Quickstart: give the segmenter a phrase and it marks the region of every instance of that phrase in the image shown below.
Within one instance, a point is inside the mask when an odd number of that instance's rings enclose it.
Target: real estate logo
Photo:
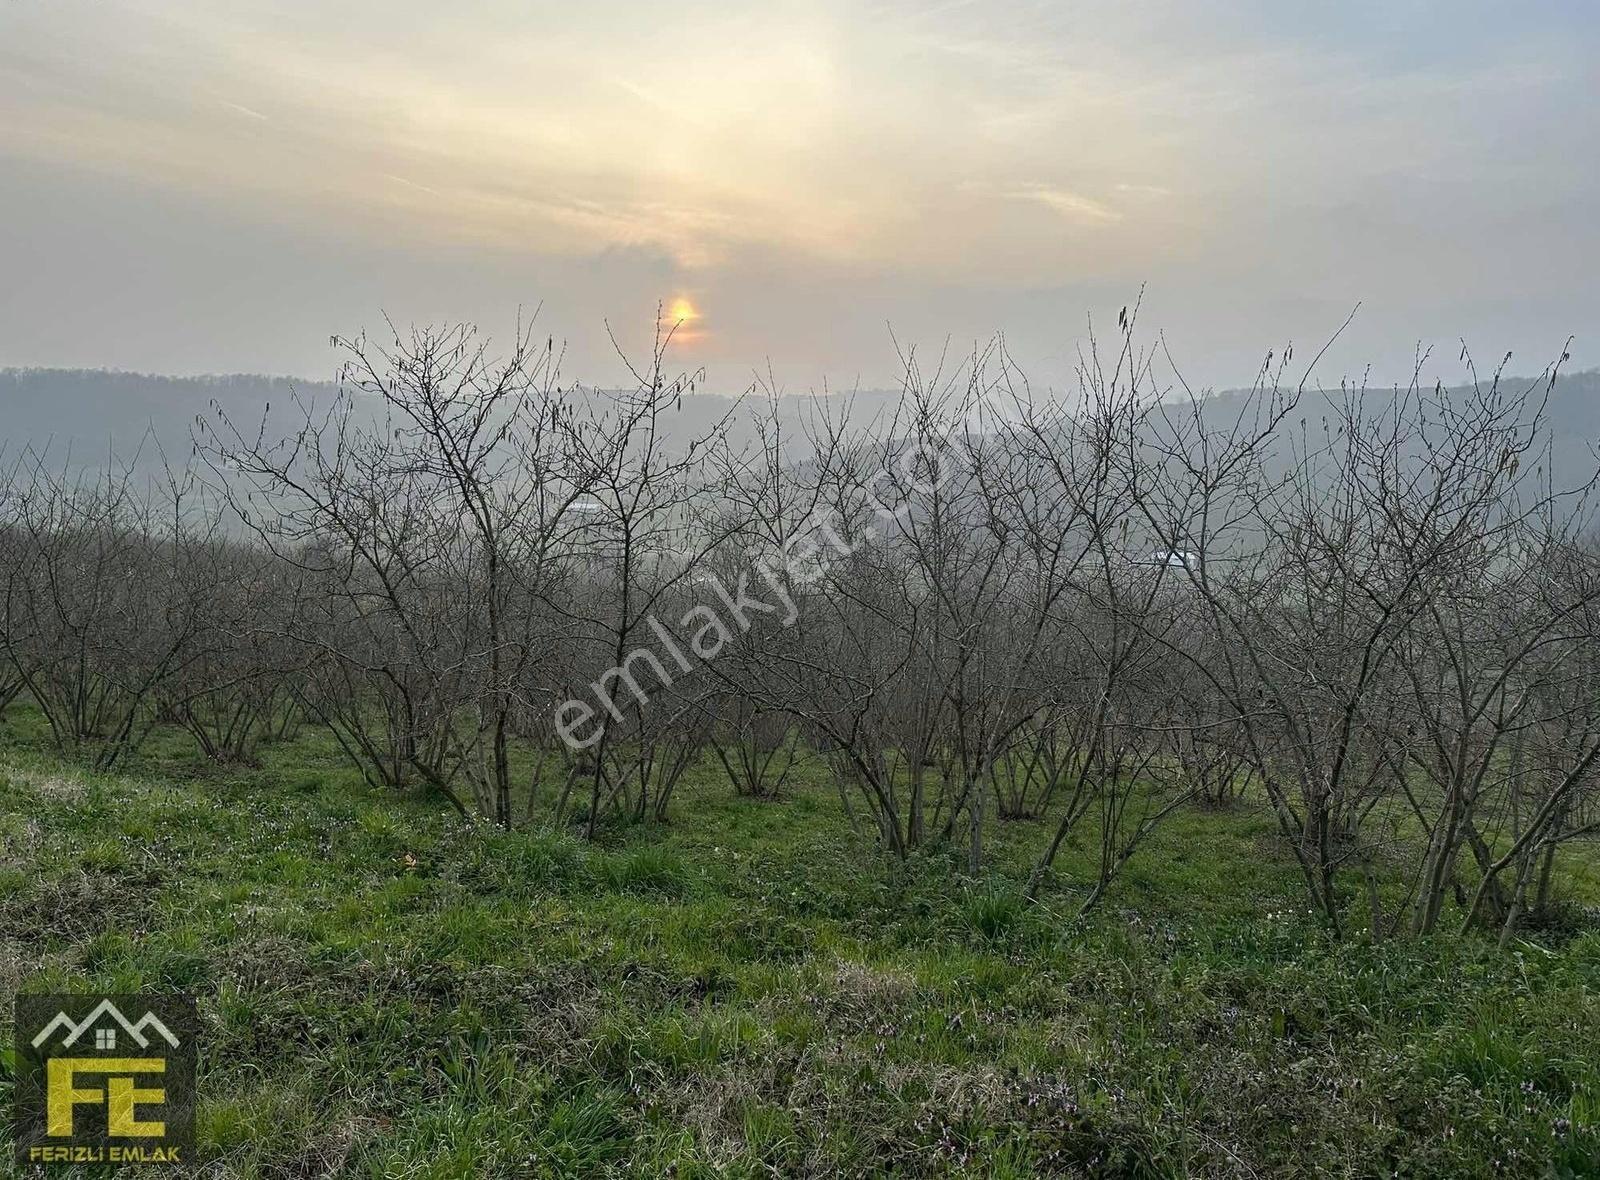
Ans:
[[[190,1162],[193,1143],[197,1019],[192,996],[58,995],[17,996],[15,1106],[18,1162],[29,1164],[131,1163],[162,1164]]]

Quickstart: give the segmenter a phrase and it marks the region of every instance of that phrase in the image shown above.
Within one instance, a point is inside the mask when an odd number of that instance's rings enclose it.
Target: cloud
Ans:
[[[1565,267],[1596,252],[1594,124],[1596,37],[1592,22],[1512,15],[1470,0],[1470,21],[1441,0],[1396,6],[1364,0],[1314,14],[1258,0],[1192,4],[813,2],[635,2],[543,9],[520,0],[467,0],[447,8],[414,0],[237,0],[227,5],[174,6],[163,0],[62,0],[52,4],[0,4],[0,158],[108,192],[144,186],[172,205],[277,228],[304,241],[460,259],[462,291],[492,263],[529,287],[597,274],[584,306],[650,305],[676,288],[716,291],[718,345],[769,348],[754,309],[806,289],[810,346],[864,335],[844,322],[870,294],[869,322],[917,313],[1005,327],[1002,312],[1037,291],[1058,302],[1040,325],[1078,317],[1077,292],[1138,289],[1201,292],[1173,309],[1280,308],[1310,283],[1336,304],[1415,283],[1414,306],[1443,306],[1442,290],[1482,290],[1481,275]],[[19,238],[61,217],[58,201],[15,186],[0,201]],[[1576,281],[1540,291],[1546,315],[1595,303]],[[44,309],[3,307],[37,336]],[[414,281],[414,298],[431,308],[439,283]],[[788,305],[770,322],[794,327]]]
[[[1165,186],[1152,184],[1119,182],[1113,186],[1116,192],[1137,196],[1158,197],[1165,197],[1171,195],[1172,190]]]
[[[1068,220],[1076,223],[1103,224],[1121,221],[1124,216],[1119,211],[1099,201],[1075,192],[1049,187],[1035,187],[1011,190],[1002,194],[1008,198],[1035,202],[1059,214]]]
[[[219,100],[224,107],[252,119],[264,122],[271,121],[267,115],[240,104],[227,100]]]

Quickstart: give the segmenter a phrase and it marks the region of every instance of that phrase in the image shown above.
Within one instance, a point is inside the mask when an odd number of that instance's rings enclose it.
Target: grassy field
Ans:
[[[1070,919],[1084,874],[1073,850],[1040,905],[1024,906],[1016,889],[1042,833],[1037,824],[996,827],[994,875],[967,882],[953,854],[893,865],[847,824],[832,788],[815,776],[777,804],[738,800],[708,763],[679,794],[671,824],[611,832],[597,847],[549,832],[504,833],[460,821],[434,800],[371,791],[317,738],[266,748],[259,769],[201,767],[178,735],[162,735],[124,774],[92,776],[52,756],[33,717],[13,710],[0,737],[0,1002],[21,990],[192,991],[203,1017],[200,1145],[209,1175],[279,1177],[922,1175],[1577,1176],[1600,1175],[1600,923],[1575,905],[1571,928],[1535,933],[1503,955],[1475,940],[1331,944],[1310,920],[1269,819],[1250,808],[1176,815],[1087,922]],[[1580,903],[1600,901],[1600,873],[1571,871],[1564,889]]]

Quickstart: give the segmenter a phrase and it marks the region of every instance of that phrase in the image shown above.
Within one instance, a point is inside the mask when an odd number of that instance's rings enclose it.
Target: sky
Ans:
[[[1572,364],[1600,366],[1600,13],[1583,0],[1513,5],[1476,0],[968,3],[582,3],[380,0],[2,0],[0,29],[0,366],[85,366],[181,374],[246,371],[328,378],[337,364],[328,339],[382,323],[474,320],[501,339],[536,309],[538,331],[566,342],[566,375],[606,384],[648,349],[658,306],[681,322],[673,360],[730,392],[762,373],[787,392],[891,385],[902,350],[965,352],[997,332],[1035,385],[1066,387],[1093,323],[1104,330],[1144,291],[1139,333],[1166,348],[1195,386],[1247,384],[1269,349],[1309,356],[1361,305],[1317,375],[1403,381],[1423,347],[1431,375],[1459,378],[1462,340],[1486,368],[1512,350],[1515,370],[1535,373],[1573,337]]]

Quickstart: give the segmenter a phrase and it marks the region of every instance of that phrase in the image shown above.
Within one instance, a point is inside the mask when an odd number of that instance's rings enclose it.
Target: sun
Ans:
[[[685,328],[690,328],[701,316],[691,299],[686,296],[677,296],[669,300],[666,318],[668,324]]]

